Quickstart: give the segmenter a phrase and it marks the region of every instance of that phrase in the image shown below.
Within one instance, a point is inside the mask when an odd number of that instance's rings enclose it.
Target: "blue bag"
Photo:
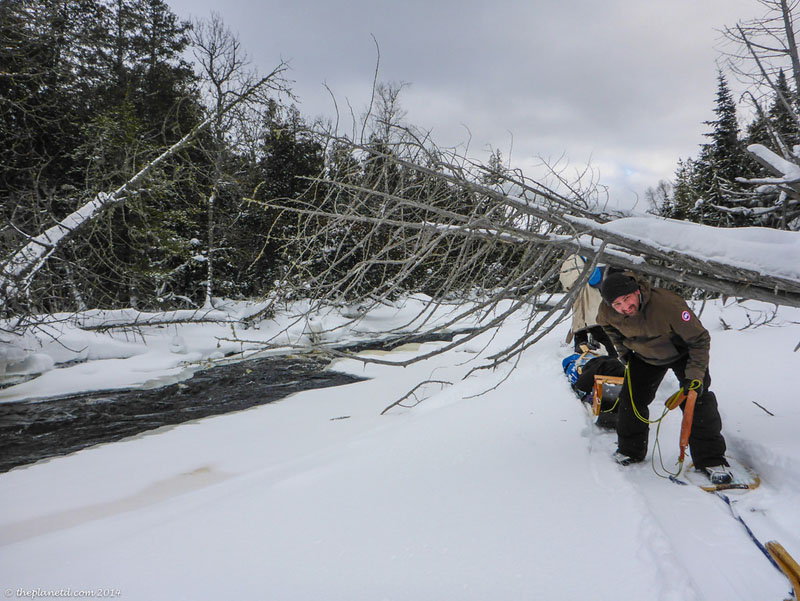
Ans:
[[[580,371],[583,367],[590,359],[587,355],[583,355],[575,353],[566,357],[562,362],[562,367],[567,378],[571,386],[574,386],[580,375]]]

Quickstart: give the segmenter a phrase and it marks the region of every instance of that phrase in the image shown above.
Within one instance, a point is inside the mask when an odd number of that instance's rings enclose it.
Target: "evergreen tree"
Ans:
[[[690,220],[725,227],[749,225],[750,221],[746,214],[736,211],[737,199],[741,194],[742,186],[736,179],[745,176],[755,168],[755,162],[747,155],[745,144],[740,140],[736,106],[724,75],[720,72],[718,76],[718,85],[714,111],[716,118],[705,122],[712,129],[706,135],[711,141],[703,145],[697,158],[679,162],[671,201],[660,212],[668,217]]]
[[[180,55],[186,43],[184,27],[160,0],[78,0],[71,2],[32,0],[0,3],[0,53],[5,72],[0,77],[0,197],[0,217],[10,225],[3,240],[3,253],[20,246],[25,239],[21,232],[37,233],[93,197],[120,185],[164,148],[187,132],[200,117],[191,95],[193,76]],[[161,251],[175,236],[174,232],[164,234],[165,245],[156,237],[163,218],[158,210],[185,196],[175,192],[174,180],[180,186],[180,178],[161,175],[136,196],[101,219],[71,245],[72,257],[54,257],[37,280],[41,288],[32,297],[77,298],[62,291],[63,282],[84,280],[83,302],[97,307],[128,303],[131,297],[154,293],[153,274],[168,263]],[[70,279],[64,276],[69,265]]]
[[[799,107],[797,94],[792,90],[782,69],[776,78],[774,95],[766,110],[760,109],[756,119],[748,127],[747,144],[760,144],[770,149],[790,162],[797,162],[797,153],[800,142],[800,129],[797,124],[796,117]],[[796,229],[800,224],[797,219],[799,202],[788,188],[779,188],[775,186],[750,187],[748,194],[742,203],[752,218],[753,224],[782,229]],[[742,175],[749,178],[774,178],[774,173],[768,172],[763,166]]]
[[[237,293],[250,296],[264,294],[273,288],[288,264],[309,250],[309,243],[317,247],[311,254],[318,257],[325,242],[297,229],[298,216],[276,208],[275,201],[295,206],[318,207],[318,187],[309,180],[323,174],[325,163],[323,147],[310,133],[296,106],[284,107],[272,99],[265,115],[255,159],[248,167],[249,171],[242,183],[244,200],[239,204],[237,214],[227,235],[233,255],[231,263],[231,279],[237,282]]]
[[[710,143],[703,146],[696,166],[699,183],[700,204],[697,208],[701,221],[715,225],[727,226],[736,225],[725,212],[716,208],[730,204],[729,200],[739,186],[736,182],[736,178],[742,176],[746,158],[744,146],[739,139],[739,129],[735,105],[724,75],[720,72],[718,76],[718,87],[714,112],[717,119],[704,122],[712,127],[712,132],[704,134],[711,139]]]
[[[90,97],[98,105],[85,129],[85,144],[77,151],[84,155],[90,168],[103,173],[104,180],[97,176],[86,184],[87,189],[102,190],[125,181],[166,146],[175,142],[200,120],[201,114],[194,89],[194,77],[182,54],[188,43],[188,23],[180,22],[161,0],[111,0],[103,4],[105,28],[102,35],[95,34],[95,58],[84,63],[83,80],[97,83]],[[193,242],[199,234],[201,216],[191,200],[192,181],[187,181],[178,173],[161,174],[134,198],[111,211],[107,218],[108,227],[93,229],[91,241],[94,248],[102,248],[104,257],[113,257],[113,264],[106,260],[87,267],[94,274],[107,272],[111,296],[104,302],[152,305],[157,297],[189,296],[185,290],[175,290],[173,279],[183,279],[195,250]]]
[[[705,123],[713,127],[707,135],[712,140],[703,146],[697,158],[679,162],[675,177],[672,197],[661,207],[659,214],[668,217],[691,220],[724,227],[761,226],[788,229],[797,227],[797,202],[789,190],[775,186],[755,186],[736,180],[772,177],[745,149],[752,144],[759,144],[771,149],[791,162],[796,162],[796,149],[800,143],[800,129],[797,124],[798,96],[792,89],[783,71],[778,71],[773,96],[765,108],[759,108],[757,116],[747,127],[745,137],[740,140],[735,105],[724,77],[720,73],[715,111],[716,119]]]

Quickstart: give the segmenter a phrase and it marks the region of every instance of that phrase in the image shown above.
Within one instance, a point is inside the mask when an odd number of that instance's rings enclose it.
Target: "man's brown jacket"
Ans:
[[[703,380],[709,361],[710,335],[682,298],[673,292],[659,288],[651,288],[648,283],[637,279],[641,293],[641,305],[637,315],[627,317],[619,313],[604,301],[598,310],[597,321],[608,334],[621,356],[632,351],[645,362],[654,365],[668,365],[688,356],[685,375],[688,379]]]

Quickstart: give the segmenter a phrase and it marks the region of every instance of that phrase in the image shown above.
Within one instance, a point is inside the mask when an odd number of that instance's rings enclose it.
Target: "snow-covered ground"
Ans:
[[[611,461],[615,435],[595,428],[561,373],[566,323],[529,350],[512,372],[509,366],[463,378],[483,358],[515,339],[526,325],[523,317],[507,319],[497,333],[405,369],[340,359],[331,368],[371,378],[353,385],[303,392],[276,403],[167,428],[0,474],[0,580],[7,598],[85,593],[136,601],[251,599],[276,600],[546,600],[782,601],[791,585],[768,561],[720,499],[693,486],[679,486],[658,476],[649,462],[623,469]],[[732,497],[733,506],[762,542],[775,539],[800,559],[800,400],[792,379],[800,370],[800,354],[792,352],[800,339],[800,311],[783,308],[771,322],[756,329],[737,329],[769,314],[769,307],[751,302],[748,309],[715,301],[700,316],[712,335],[712,387],[718,395],[730,455],[752,466],[762,478],[759,489]],[[51,349],[41,348],[38,361],[47,364],[57,352],[84,352],[85,362],[53,369],[38,378],[0,391],[2,401],[116,386],[146,385],[180,378],[187,368],[235,349],[228,324],[149,328],[115,341],[74,328]],[[678,450],[679,413],[667,416],[658,435],[666,467],[673,469]],[[449,381],[451,386],[429,384],[419,405],[380,412],[425,379]],[[359,328],[377,331],[405,319],[409,306],[370,315]],[[431,343],[397,350],[381,357],[402,359],[446,343]],[[240,335],[269,338],[273,321]],[[659,396],[665,398],[677,385],[669,375]],[[333,336],[349,337],[354,331],[345,326]],[[308,333],[308,324],[297,323],[295,334]]]

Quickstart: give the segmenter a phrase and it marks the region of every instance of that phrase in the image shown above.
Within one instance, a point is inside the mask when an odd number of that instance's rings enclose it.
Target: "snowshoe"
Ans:
[[[736,490],[744,491],[756,489],[760,483],[759,477],[751,468],[731,457],[725,457],[727,465],[721,465],[703,469],[692,465],[685,473],[685,479],[690,483],[710,492]],[[712,478],[712,471],[720,471],[724,474],[730,475],[731,479],[717,484]],[[723,481],[726,476],[722,475]]]

